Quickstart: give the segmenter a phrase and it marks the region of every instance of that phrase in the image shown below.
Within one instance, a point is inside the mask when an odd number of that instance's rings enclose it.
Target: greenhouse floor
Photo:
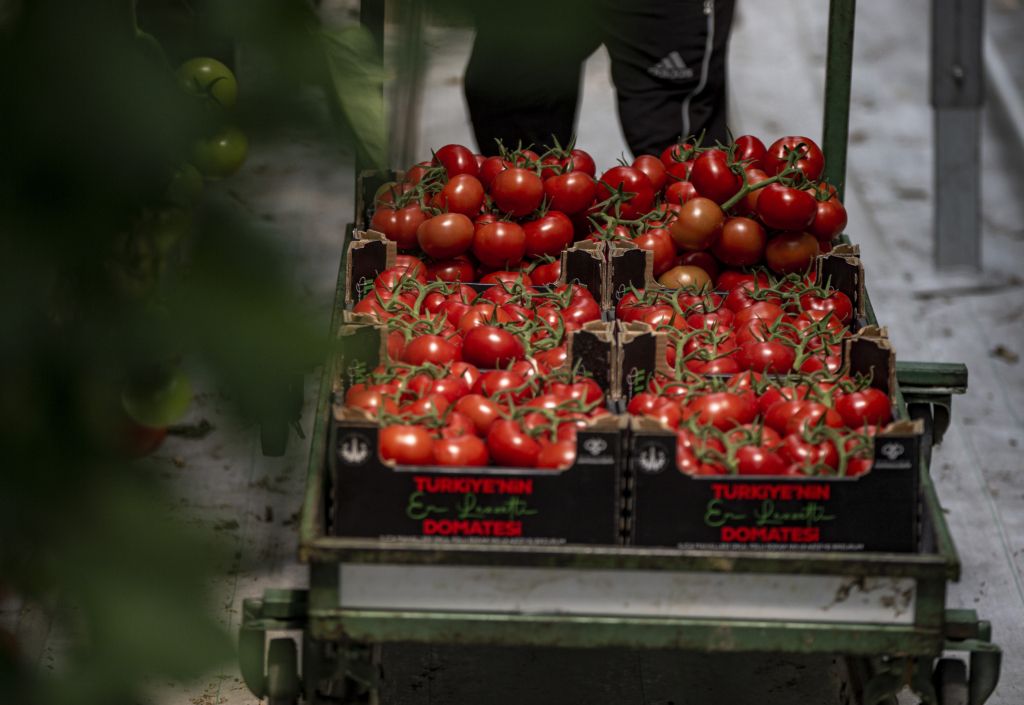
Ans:
[[[929,1],[861,0],[858,5],[847,201],[850,237],[861,246],[874,308],[903,360],[965,362],[971,372],[968,394],[955,398],[952,424],[933,460],[933,474],[963,565],[963,578],[951,587],[947,607],[971,608],[993,623],[993,639],[1005,650],[1001,682],[990,703],[1006,705],[1024,700],[1024,422],[1024,276],[1019,271],[1024,262],[1024,155],[999,111],[986,109],[983,137],[984,276],[938,275],[932,269],[932,110],[928,101]],[[285,458],[262,457],[257,428],[232,421],[222,397],[202,384],[188,422],[210,421],[214,429],[202,438],[173,437],[139,467],[163,481],[176,519],[205,527],[227,556],[209,587],[209,600],[226,629],[237,632],[243,598],[260,596],[266,587],[304,587],[308,571],[295,560],[298,523],[309,445],[293,434]],[[295,295],[311,304],[319,325],[327,326],[345,225],[353,211],[353,164],[333,147],[298,134],[282,144],[255,144],[241,173],[211,192],[265,221],[295,258]],[[740,0],[731,46],[730,122],[734,134],[755,134],[767,142],[788,133],[821,138],[827,3],[799,0],[759,3]],[[576,651],[558,657],[546,652],[544,688],[519,694],[529,702],[706,703],[706,686],[678,674],[707,668],[707,657],[613,654],[588,662]],[[455,142],[473,146],[461,91],[461,77],[473,35],[465,29],[431,28],[428,37],[430,63],[417,141],[419,158],[429,157],[429,148]],[[442,672],[427,678],[426,694],[414,698],[400,686],[392,693],[396,702],[505,702],[481,688],[479,670],[484,661],[506,666],[488,685],[507,691],[539,655],[489,650],[472,664],[450,650],[432,660]],[[627,150],[618,127],[606,52],[602,49],[588,60],[580,115],[578,145],[592,153],[602,171]],[[826,659],[800,665],[785,659],[764,659],[751,672],[749,663],[732,671],[738,680],[758,678],[760,691],[716,693],[715,702],[775,702],[821,702],[825,695],[799,681],[802,668],[830,668]],[[152,681],[144,703],[254,703],[233,663],[230,663],[194,682]],[[47,625],[36,606],[0,612],[3,623],[18,627],[27,652],[38,656],[41,669],[58,669],[68,635]],[[1002,0],[989,9],[993,27],[1024,26],[1019,1]],[[309,438],[318,372],[308,377],[302,427]]]

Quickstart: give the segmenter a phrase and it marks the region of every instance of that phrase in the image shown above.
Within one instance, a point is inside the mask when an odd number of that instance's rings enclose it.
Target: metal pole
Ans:
[[[856,0],[831,0],[830,4],[826,74],[823,134],[823,150],[825,158],[825,176],[836,189],[840,200],[844,200],[848,138]]]
[[[935,244],[934,258],[936,269],[981,271],[980,214],[980,110],[984,97],[982,52],[984,4],[982,0],[933,0],[932,23],[931,102],[935,109]]]

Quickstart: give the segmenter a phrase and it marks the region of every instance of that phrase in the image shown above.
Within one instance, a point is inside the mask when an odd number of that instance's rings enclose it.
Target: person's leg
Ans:
[[[476,139],[481,153],[490,156],[498,153],[496,139],[500,139],[507,148],[515,148],[520,141],[524,145],[549,145],[553,134],[565,146],[574,130],[582,62],[600,43],[593,26],[579,18],[587,16],[581,0],[560,0],[554,3],[537,0],[523,0],[502,11],[482,9],[476,17],[476,35],[472,54],[466,70],[464,88]]]
[[[726,118],[726,49],[735,0],[634,0],[627,4],[602,3],[601,19],[605,41],[612,59],[612,73],[617,92],[619,116],[628,143],[634,155],[659,154],[682,136],[705,134],[704,145],[727,141]]]

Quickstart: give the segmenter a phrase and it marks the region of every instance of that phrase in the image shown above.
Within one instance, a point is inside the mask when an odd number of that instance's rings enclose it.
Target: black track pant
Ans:
[[[520,0],[501,11],[481,11],[477,13],[475,43],[465,77],[465,93],[478,145],[484,155],[497,154],[496,138],[508,146],[549,145],[554,134],[564,146],[573,132],[579,94],[582,61],[604,42],[612,60],[612,77],[616,88],[620,121],[632,154],[658,154],[681,137],[706,132],[704,143],[726,142],[726,48],[735,0],[546,0]]]

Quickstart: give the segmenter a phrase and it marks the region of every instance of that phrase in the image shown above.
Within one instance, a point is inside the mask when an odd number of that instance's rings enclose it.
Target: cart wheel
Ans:
[[[968,689],[965,664],[960,659],[943,658],[937,662],[932,679],[939,705],[968,705]]]
[[[261,447],[263,455],[270,457],[280,457],[284,455],[286,450],[289,433],[289,427],[287,423],[283,421],[264,421],[261,425],[260,431],[261,437]]]
[[[268,658],[267,687],[268,705],[293,705],[297,702],[300,690],[297,666],[297,653],[295,641],[288,638],[272,639],[269,645]]]

